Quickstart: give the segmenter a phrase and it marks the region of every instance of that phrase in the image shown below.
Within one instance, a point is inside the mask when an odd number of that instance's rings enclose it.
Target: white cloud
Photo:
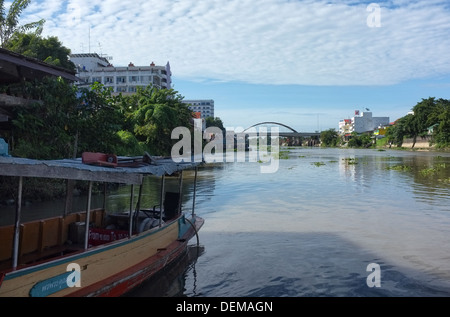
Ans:
[[[59,1],[42,1],[30,7],[28,20],[44,17],[47,21],[43,34],[56,36],[74,53],[89,50],[114,56],[113,63],[119,67],[132,61],[137,65],[147,65],[153,61],[159,65],[165,65],[169,60],[175,77],[186,79],[212,79],[220,81],[240,81],[254,83],[319,85],[382,85],[398,83],[406,80],[450,73],[450,35],[449,9],[445,1],[395,1],[381,2],[381,28],[371,28],[367,26],[367,2],[358,5],[353,1],[343,1],[233,0],[160,0],[156,1],[140,0],[129,1],[109,0],[71,0],[61,5]]]

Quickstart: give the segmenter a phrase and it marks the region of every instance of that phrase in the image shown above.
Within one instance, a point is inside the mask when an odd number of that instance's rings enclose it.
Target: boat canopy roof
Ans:
[[[129,184],[142,184],[144,176],[154,175],[157,176],[170,175],[183,170],[194,168],[202,163],[193,159],[191,162],[184,162],[178,163],[169,158],[165,158],[154,160],[152,164],[148,164],[134,167],[125,167],[121,166],[113,167],[109,167],[93,165],[83,163],[81,158],[73,159],[47,160],[39,160],[4,156],[0,156],[0,175],[5,176],[13,176],[66,179]]]

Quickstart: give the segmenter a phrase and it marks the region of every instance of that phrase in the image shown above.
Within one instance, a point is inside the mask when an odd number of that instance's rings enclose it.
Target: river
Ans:
[[[249,297],[371,296],[450,296],[450,153],[400,151],[396,150],[303,148],[282,148],[290,157],[281,160],[277,173],[261,173],[259,163],[218,163],[201,170],[198,186],[196,213],[206,219],[199,235],[201,250],[192,247],[190,264],[184,267],[170,283],[165,276],[161,285],[154,279],[128,296]]]
[[[217,297],[371,297],[450,296],[450,153],[388,150],[316,148],[281,148],[283,155],[276,173],[261,173],[261,162],[235,162],[210,164],[200,169],[198,180],[195,212],[206,220],[199,234],[199,248],[194,237],[187,260],[127,295],[131,297],[160,296]],[[110,202],[108,209],[127,208],[129,188],[121,188]],[[189,213],[192,208],[192,175],[186,173],[183,209]],[[147,197],[149,201],[158,201],[156,197]]]

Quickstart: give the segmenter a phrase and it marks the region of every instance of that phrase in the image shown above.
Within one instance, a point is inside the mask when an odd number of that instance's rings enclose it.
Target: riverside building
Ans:
[[[195,113],[196,113],[198,118],[204,119],[208,117],[213,117],[214,119],[214,100],[209,99],[201,100],[203,99],[199,99],[195,100],[183,100],[182,102],[188,105],[188,108]]]
[[[115,67],[110,63],[108,58],[101,56],[96,53],[86,53],[84,54],[74,54],[70,55],[70,59],[77,67],[77,75],[80,79],[79,86],[88,88],[91,85],[96,82],[103,84],[106,87],[111,87],[114,93],[131,94],[136,92],[138,87],[146,87],[149,85],[153,85],[161,89],[171,89],[172,82],[171,77],[172,75],[169,62],[164,66],[158,66],[152,62],[147,66],[136,66],[131,62],[125,67]]]
[[[339,130],[340,134],[349,134],[353,132],[360,133],[368,132],[372,132],[380,127],[389,126],[390,124],[389,117],[373,117],[371,112],[367,111],[360,114],[359,110],[355,111],[355,116],[351,119],[344,119],[339,122]]]

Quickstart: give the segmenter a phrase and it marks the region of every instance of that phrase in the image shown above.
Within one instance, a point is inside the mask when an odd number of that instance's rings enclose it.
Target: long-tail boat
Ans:
[[[13,224],[0,227],[0,297],[101,297],[117,297],[125,294],[182,257],[187,250],[189,241],[196,236],[198,244],[198,232],[205,220],[195,214],[195,192],[199,163],[193,162],[176,163],[169,158],[156,158],[145,155],[140,158],[106,156],[94,153],[85,153],[82,158],[57,160],[36,160],[0,155],[0,176],[18,178],[15,220]],[[24,178],[53,178],[71,181],[87,181],[88,187],[86,210],[79,212],[62,212],[58,216],[24,222],[21,218]],[[112,183],[132,185],[130,209],[114,213],[108,211],[105,204],[102,208],[91,208],[93,184],[103,184]],[[147,177],[161,177],[158,205],[143,207],[141,201],[143,181]],[[183,170],[192,170],[194,174],[193,206],[189,213],[182,210]],[[167,177],[178,178],[178,192],[167,192],[164,185]],[[133,201],[134,186],[140,186],[137,201]],[[108,197],[105,185],[105,202]]]

